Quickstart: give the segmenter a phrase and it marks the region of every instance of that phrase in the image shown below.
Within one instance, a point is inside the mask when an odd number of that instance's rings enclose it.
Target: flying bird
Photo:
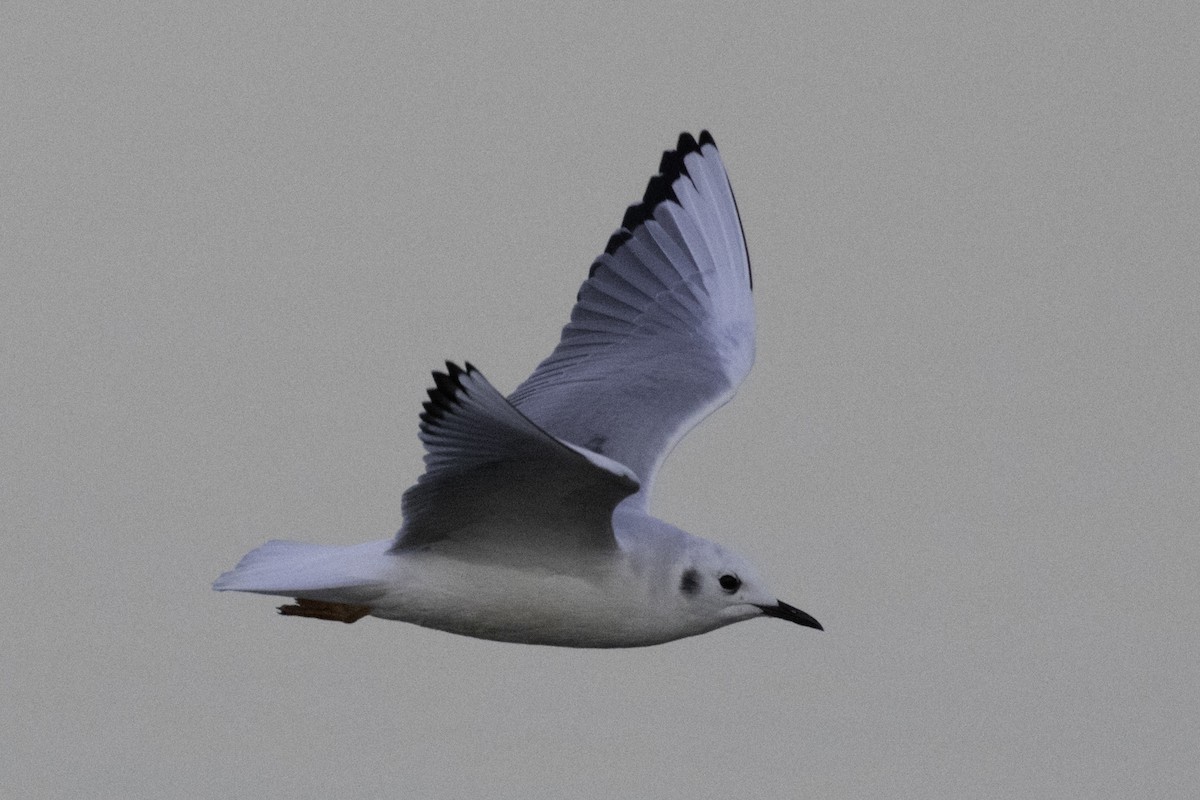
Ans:
[[[213,588],[294,598],[281,614],[351,623],[369,615],[489,640],[573,647],[631,647],[657,644],[697,635],[743,620],[771,617],[822,630],[816,618],[774,597],[753,565],[730,549],[661,521],[648,512],[648,498],[661,462],[685,433],[731,398],[753,364],[755,327],[749,257],[733,192],[713,137],[705,130],[697,139],[686,133],[663,156],[658,170],[590,270],[556,348],[507,399],[471,363],[437,372],[419,423],[426,470],[402,496],[402,527],[394,538],[345,547],[269,540],[216,580]]]

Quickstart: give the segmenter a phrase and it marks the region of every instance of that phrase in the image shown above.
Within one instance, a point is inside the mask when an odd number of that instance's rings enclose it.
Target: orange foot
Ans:
[[[283,615],[307,617],[348,623],[352,623],[368,615],[371,611],[371,607],[360,605],[296,598],[296,604],[279,606],[279,613]]]

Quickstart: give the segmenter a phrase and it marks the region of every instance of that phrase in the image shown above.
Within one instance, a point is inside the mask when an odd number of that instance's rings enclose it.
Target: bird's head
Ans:
[[[716,622],[716,627],[762,616],[778,618],[819,630],[824,629],[815,618],[803,611],[780,600],[769,590],[756,569],[743,557],[712,542],[697,540],[702,546],[689,548],[686,556],[678,566],[677,573],[673,576],[679,604],[695,615]]]

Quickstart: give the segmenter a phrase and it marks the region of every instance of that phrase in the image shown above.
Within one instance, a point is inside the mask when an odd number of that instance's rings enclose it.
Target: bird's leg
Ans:
[[[372,612],[369,606],[296,598],[296,604],[279,606],[279,613],[283,615],[307,617],[341,622],[349,624],[357,621]]]

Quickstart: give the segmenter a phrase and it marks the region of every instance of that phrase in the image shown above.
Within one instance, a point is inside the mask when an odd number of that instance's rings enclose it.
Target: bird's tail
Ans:
[[[381,595],[389,540],[347,547],[272,540],[245,555],[233,569],[221,575],[213,584],[213,589],[220,591],[241,591],[338,603],[367,604]]]

